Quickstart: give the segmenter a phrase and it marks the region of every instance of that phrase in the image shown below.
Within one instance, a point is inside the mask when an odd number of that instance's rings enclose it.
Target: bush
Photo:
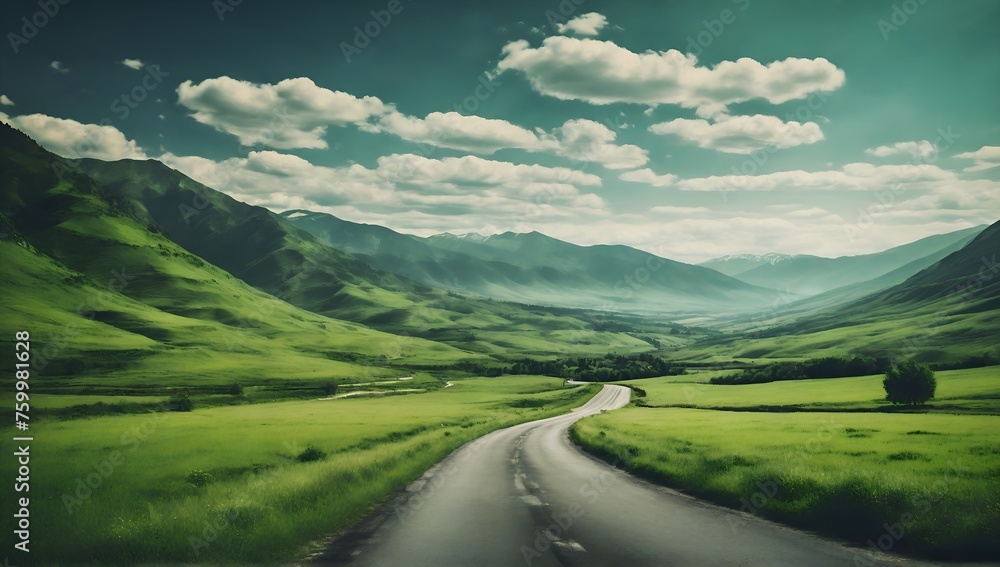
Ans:
[[[186,395],[182,395],[180,396],[171,398],[168,402],[168,406],[171,411],[184,412],[189,412],[193,410],[194,404],[192,400]]]
[[[317,448],[310,446],[297,456],[297,460],[300,462],[308,462],[317,461],[323,459],[326,455],[325,453]]]
[[[892,365],[886,372],[883,384],[887,394],[887,400],[893,403],[913,406],[920,405],[933,398],[936,390],[936,380],[933,372],[928,365],[912,361],[908,361]]]
[[[325,394],[330,396],[335,395],[338,389],[338,385],[334,382],[326,382],[322,387],[322,389]]]
[[[188,483],[196,487],[202,487],[210,483],[213,479],[212,475],[208,472],[203,470],[197,469],[190,473],[187,478]]]
[[[229,391],[230,395],[235,396],[239,396],[243,395],[244,391],[243,387],[239,383],[235,383],[230,386]]]

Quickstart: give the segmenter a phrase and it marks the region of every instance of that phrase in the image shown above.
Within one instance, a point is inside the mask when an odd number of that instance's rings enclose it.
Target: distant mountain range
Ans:
[[[794,255],[771,253],[761,255],[743,254],[733,255],[729,255],[717,258],[698,264],[698,265],[712,269],[731,276],[737,276],[752,269],[767,265],[772,265],[797,257]]]
[[[848,286],[872,281],[898,270],[897,277],[890,277],[863,289],[875,291],[899,282],[898,276],[908,277],[934,262],[924,259],[942,257],[942,253],[959,249],[987,227],[980,226],[925,238],[877,253],[833,258],[827,258],[809,255],[790,255],[770,254],[759,256],[728,256],[708,261],[700,265],[722,271],[744,282],[763,287],[771,288],[802,296],[813,296]]]
[[[769,306],[778,295],[775,291],[742,282],[711,269],[677,262],[622,245],[579,246],[535,232],[521,234],[509,232],[490,236],[442,234],[425,238],[401,234],[384,227],[350,222],[328,214],[299,210],[285,211],[282,216],[334,246],[355,255],[377,269],[393,272],[431,286],[506,300],[561,306],[642,313],[699,314],[745,312]]]

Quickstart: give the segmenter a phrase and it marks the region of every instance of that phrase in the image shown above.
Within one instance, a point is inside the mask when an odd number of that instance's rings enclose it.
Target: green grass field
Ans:
[[[359,519],[375,504],[417,477],[461,444],[501,427],[564,412],[583,404],[598,386],[564,387],[561,380],[537,376],[457,380],[454,386],[423,394],[370,398],[292,401],[167,412],[66,420],[47,419],[33,424],[32,469],[45,472],[31,477],[33,560],[43,563],[228,562],[284,561],[303,554],[309,544]],[[41,402],[48,407],[79,401],[79,395],[63,403],[51,396]],[[2,463],[4,477],[15,478],[11,458]],[[309,462],[308,448],[317,449],[324,457]],[[8,436],[1,450],[12,452]]]
[[[915,413],[878,413],[870,411],[884,406],[880,376],[794,381],[749,385],[708,385],[706,380],[724,371],[627,382],[648,392],[641,403],[659,407],[631,407],[581,420],[572,429],[573,438],[590,451],[637,474],[734,508],[731,520],[736,530],[744,518],[737,510],[842,537],[867,548],[869,541],[890,549],[941,558],[1000,559],[1000,446],[996,444],[1000,409],[1000,367],[938,372],[938,394],[930,409]]]
[[[679,407],[757,409],[763,407],[779,409],[888,409],[892,407],[886,400],[881,375],[873,376],[789,381],[733,386],[707,384],[709,378],[733,373],[733,371],[711,371],[666,378],[657,378],[631,381],[624,383],[642,388],[648,395],[641,403],[655,407]],[[1000,413],[1000,366],[936,372],[937,390],[935,398],[928,404],[928,410]]]

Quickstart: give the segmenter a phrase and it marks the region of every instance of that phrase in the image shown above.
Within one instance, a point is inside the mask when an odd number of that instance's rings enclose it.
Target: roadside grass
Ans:
[[[1000,446],[996,445],[998,417],[991,415],[908,414],[804,412],[786,413],[720,411],[698,409],[629,407],[621,410],[583,419],[570,430],[574,440],[593,453],[636,474],[734,508],[730,521],[736,531],[744,518],[739,511],[845,538],[867,548],[871,542],[895,552],[910,552],[943,559],[1000,559]],[[743,403],[761,403],[761,396],[748,394]],[[744,393],[748,386],[720,386]]]
[[[729,374],[734,371],[713,371],[680,376],[627,381],[621,383],[642,388],[647,394],[641,404],[656,407],[684,407],[750,409],[811,409],[864,410],[883,409],[887,411],[906,408],[894,408],[886,400],[882,383],[883,375],[856,377],[784,381],[760,384],[730,385],[715,385],[706,383],[710,377]],[[936,372],[937,390],[935,397],[921,411],[954,411],[976,413],[1000,413],[1000,366]]]
[[[375,504],[413,480],[460,445],[497,428],[561,413],[583,404],[600,386],[563,386],[562,380],[542,377],[505,377],[454,381],[454,386],[423,394],[357,399],[292,401],[59,421],[47,420],[32,424],[32,531],[33,559],[41,564],[185,562],[237,562],[242,564],[281,561],[299,557],[311,543],[358,520]],[[3,476],[14,479],[13,459],[5,459],[0,466]],[[3,441],[3,452],[13,451],[9,440]]]

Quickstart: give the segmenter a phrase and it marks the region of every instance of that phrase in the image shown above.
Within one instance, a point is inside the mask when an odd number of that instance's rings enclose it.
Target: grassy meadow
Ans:
[[[910,412],[886,412],[880,376],[792,381],[745,385],[709,385],[704,382],[718,372],[628,382],[648,392],[638,405],[581,420],[571,429],[574,439],[592,452],[639,475],[734,508],[731,522],[736,530],[744,519],[737,510],[842,537],[861,545],[944,558],[1000,559],[1000,447],[996,442],[1000,405],[1000,367],[938,372],[938,394],[929,407]]]
[[[642,388],[648,395],[639,403],[653,407],[685,407],[729,409],[826,410],[900,410],[887,402],[882,384],[883,375],[825,379],[798,380],[734,386],[707,384],[710,378],[734,373],[730,371],[697,372],[680,376],[629,381],[625,384]],[[936,372],[937,388],[935,397],[922,411],[956,411],[980,413],[1000,413],[1000,367],[990,367]]]
[[[598,386],[564,386],[562,380],[539,376],[455,380],[453,386],[422,394],[356,398],[299,400],[197,409],[190,412],[160,412],[75,419],[44,418],[33,425],[32,469],[46,472],[31,479],[33,560],[43,563],[240,562],[272,562],[302,555],[311,543],[359,519],[377,503],[415,479],[458,446],[495,429],[568,411],[592,396]],[[49,408],[80,400],[61,401],[46,395],[41,404]],[[3,461],[3,475],[13,479],[12,460]],[[2,451],[13,450],[5,439]]]

